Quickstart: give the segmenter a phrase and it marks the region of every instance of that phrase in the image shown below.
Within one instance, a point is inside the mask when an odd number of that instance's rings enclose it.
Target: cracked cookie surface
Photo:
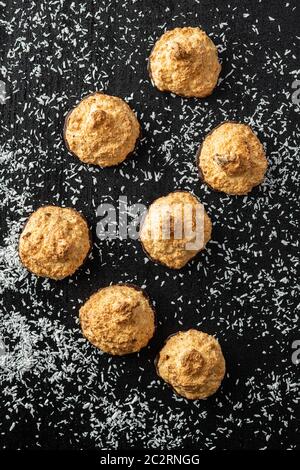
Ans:
[[[263,146],[256,135],[248,125],[234,122],[225,122],[217,127],[205,137],[198,154],[198,166],[203,179],[213,189],[234,195],[243,195],[249,192],[263,181],[268,165]]]
[[[22,264],[35,275],[59,280],[71,275],[83,264],[90,250],[91,246],[90,235],[88,226],[83,216],[74,209],[55,206],[43,206],[31,214],[21,234],[19,242],[19,254]]]
[[[200,201],[191,193],[184,191],[176,191],[157,199],[150,205],[142,226],[140,236],[140,240],[144,249],[149,257],[154,261],[174,269],[180,269],[199,252],[204,249],[211,236],[212,226],[211,221]]]
[[[65,124],[64,135],[65,141],[69,150],[83,162],[96,165],[103,167],[114,166],[119,164],[125,160],[129,154],[133,152],[140,134],[140,125],[133,111],[125,101],[118,97],[108,95],[98,92],[84,98],[67,116]]]
[[[94,346],[109,354],[116,355],[123,355],[137,352],[148,344],[154,333],[155,329],[155,313],[146,294],[139,287],[123,284],[118,285],[114,285],[101,289],[90,297],[80,309],[80,322],[83,334]]]
[[[220,346],[218,342],[214,337],[196,329],[189,329],[191,330],[179,332],[168,338],[157,359],[156,367],[158,375],[166,382],[180,395],[190,399],[204,399],[213,394],[217,391],[225,374],[225,360]]]
[[[211,94],[217,83],[221,68],[218,58],[217,49],[213,42],[204,31],[196,27],[182,27],[168,31],[161,36],[155,44],[149,58],[149,73],[156,87],[161,91],[168,91],[186,97],[205,97]]]

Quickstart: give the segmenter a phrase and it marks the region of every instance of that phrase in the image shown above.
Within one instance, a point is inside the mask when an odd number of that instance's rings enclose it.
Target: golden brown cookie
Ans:
[[[117,165],[125,160],[127,156],[133,152],[140,134],[140,125],[134,113],[125,101],[120,98],[97,92],[86,97],[67,115],[64,130],[64,136],[66,144],[69,150],[83,162],[100,166],[105,167]]]
[[[166,382],[180,395],[189,399],[204,399],[215,393],[219,387],[225,375],[225,362],[220,345],[215,338],[203,332],[193,329],[189,329],[191,330],[179,332],[168,338],[164,346],[160,352],[156,360],[156,367],[158,375]]]
[[[27,222],[20,237],[19,244],[19,254],[21,261],[25,267],[35,275],[59,280],[71,275],[81,266],[87,257],[91,247],[90,235],[88,226],[83,216],[73,209],[54,206],[44,206],[32,213]]]
[[[145,292],[136,286],[123,284],[109,286],[102,289],[90,297],[80,310],[80,321],[83,334],[94,346],[109,354],[116,355],[123,355],[137,352],[148,344],[154,333],[155,329],[155,313]]]
[[[257,136],[248,125],[234,122],[224,122],[207,135],[200,148],[198,154],[198,166],[203,180],[214,189],[220,191],[233,195],[242,195],[246,194],[263,181],[268,165],[263,147]]]
[[[191,193],[184,191],[176,191],[154,201],[149,208],[141,228],[140,236],[140,240],[145,251],[152,260],[174,269],[180,269],[199,252],[205,248],[206,243],[210,240],[211,236],[212,226],[211,221],[200,201]]]
[[[149,70],[150,76],[156,87],[161,91],[168,91],[186,97],[205,97],[211,94],[217,83],[221,68],[218,58],[217,49],[212,40],[200,28],[194,27],[185,27],[181,28],[176,28],[163,34],[154,46],[149,59]]]

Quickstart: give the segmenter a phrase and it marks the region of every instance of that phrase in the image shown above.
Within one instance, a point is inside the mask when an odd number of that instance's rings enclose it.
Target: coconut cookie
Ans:
[[[154,201],[150,206],[143,223],[140,234],[140,240],[145,251],[152,260],[174,269],[180,269],[199,252],[205,248],[206,243],[210,240],[211,236],[212,226],[211,221],[200,201],[193,194],[183,191],[176,191]]]
[[[88,226],[83,216],[73,209],[54,206],[44,206],[35,211],[29,218],[20,237],[19,244],[19,254],[22,264],[35,275],[59,280],[71,275],[81,266],[87,257],[91,247],[90,235]]]
[[[181,28],[176,28],[163,34],[154,46],[149,59],[149,73],[155,86],[161,91],[168,91],[186,97],[205,97],[211,94],[217,83],[221,68],[218,58],[217,49],[212,40],[200,28],[186,27]]]
[[[201,176],[206,183],[214,189],[228,194],[237,195],[244,195],[251,191],[253,187],[258,185],[263,181],[268,165],[264,150],[262,145],[258,138],[248,125],[232,122],[224,122],[207,135],[198,153],[198,164]]]
[[[219,387],[225,375],[225,362],[220,345],[215,338],[203,332],[191,328],[190,330],[178,333],[168,338],[164,346],[157,357],[156,366],[158,375],[166,382],[180,395],[189,399],[204,399],[215,393]]]
[[[121,284],[119,285],[114,285],[101,289],[89,298],[87,302],[80,308],[80,321],[83,334],[94,346],[109,354],[116,355],[123,355],[137,352],[148,344],[154,333],[155,329],[155,314],[147,296],[140,288],[130,285]]]
[[[140,135],[140,125],[134,113],[125,101],[120,98],[97,92],[85,98],[67,115],[65,123],[64,134],[65,141],[69,150],[83,162],[100,166],[105,167],[117,165],[125,160],[128,155],[134,151],[138,139]]]

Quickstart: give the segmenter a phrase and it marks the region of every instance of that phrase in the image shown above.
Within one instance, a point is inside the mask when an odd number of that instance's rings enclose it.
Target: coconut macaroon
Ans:
[[[87,257],[91,247],[91,242],[89,230],[87,223],[83,216],[73,209],[54,206],[44,206],[32,213],[27,222],[20,237],[19,244],[19,254],[22,264],[35,275],[49,278],[59,280],[71,275],[81,266]]]
[[[176,191],[154,201],[150,206],[143,222],[140,233],[140,240],[145,251],[152,260],[174,269],[180,269],[199,252],[205,248],[206,243],[210,240],[211,236],[212,226],[211,221],[200,201],[191,193],[184,191]]]
[[[180,395],[188,399],[204,399],[215,393],[219,387],[225,375],[225,362],[220,345],[215,338],[201,331],[194,329],[189,329],[191,330],[179,332],[168,338],[164,346],[160,352],[156,360],[156,367],[158,375],[166,382]]]
[[[244,195],[251,191],[253,187],[258,185],[263,181],[268,165],[263,146],[256,135],[248,125],[235,122],[225,122],[218,126],[206,136],[198,152],[198,166],[203,180],[214,189],[220,191],[233,195]]]
[[[205,97],[211,94],[217,83],[221,68],[218,58],[217,49],[213,42],[204,31],[196,27],[185,27],[181,28],[176,28],[163,34],[155,44],[149,59],[149,70],[150,76],[156,87],[161,91],[168,91],[186,97]]]
[[[109,354],[116,355],[124,355],[137,352],[148,344],[154,333],[155,329],[155,313],[145,292],[136,286],[123,284],[109,286],[102,289],[90,297],[80,310],[80,322],[83,334],[94,346]]]
[[[134,113],[125,101],[120,98],[97,92],[86,97],[67,115],[65,123],[64,134],[65,141],[69,150],[83,162],[100,166],[105,167],[117,165],[125,160],[127,156],[133,152],[140,134],[140,125]]]

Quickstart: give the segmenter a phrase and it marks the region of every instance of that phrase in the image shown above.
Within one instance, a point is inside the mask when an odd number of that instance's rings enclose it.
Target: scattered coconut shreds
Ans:
[[[0,67],[1,79],[6,85],[6,103],[1,105],[0,203],[1,207],[0,270],[0,371],[1,389],[0,440],[2,448],[126,448],[130,447],[164,449],[296,448],[297,439],[296,413],[299,408],[299,366],[292,362],[293,342],[300,339],[298,303],[299,287],[297,282],[299,241],[299,104],[292,101],[293,82],[300,79],[299,64],[300,37],[297,31],[296,1],[276,2],[219,2],[208,10],[206,2],[196,1],[159,2],[130,0],[123,2],[108,0],[97,2],[80,1],[67,4],[60,0],[23,2],[2,0],[1,43],[3,52]],[[202,200],[213,221],[213,238],[205,251],[179,273],[155,265],[145,257],[138,241],[117,239],[101,241],[96,238],[97,208],[101,202],[117,203],[120,194],[127,196],[129,204],[149,202],[175,189],[191,190]],[[135,111],[142,124],[143,137],[134,155],[118,167],[104,170],[82,164],[67,152],[61,136],[65,114],[84,95],[99,89],[124,98]],[[158,325],[156,336],[148,348],[137,355],[120,358],[109,357],[96,350],[82,337],[78,321],[78,309],[91,293],[104,286],[116,282],[130,282],[145,287],[156,306]],[[55,204],[74,207],[85,214],[93,231],[94,247],[88,261],[72,278],[59,282],[35,278],[19,264],[17,243],[20,232],[29,214],[41,204]],[[186,99],[158,92],[150,83],[147,72],[147,58],[156,39],[167,29],[182,25],[202,26],[217,45],[223,66],[218,88],[205,100]],[[247,197],[232,197],[214,192],[200,182],[195,162],[196,151],[207,132],[223,120],[238,120],[250,124],[264,143],[270,165],[265,182]],[[227,374],[219,392],[209,400],[190,402],[177,396],[156,376],[153,360],[168,334],[191,327],[203,329],[219,338],[227,363]]]

